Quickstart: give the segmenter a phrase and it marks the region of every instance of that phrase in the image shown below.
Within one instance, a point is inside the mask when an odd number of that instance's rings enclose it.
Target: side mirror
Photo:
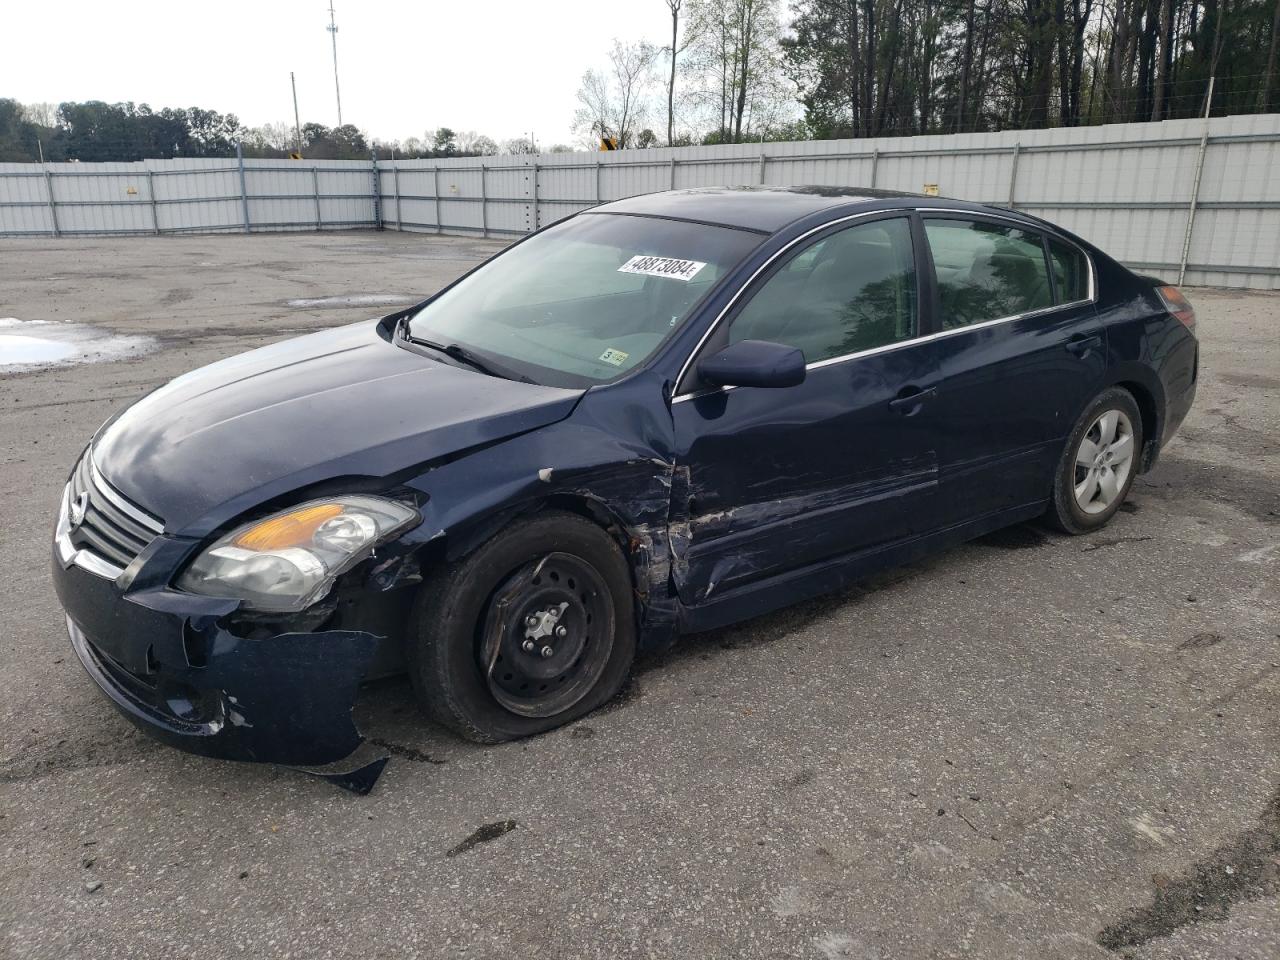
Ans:
[[[733,386],[774,388],[795,386],[803,382],[806,375],[806,363],[802,350],[774,342],[751,340],[744,340],[732,344],[699,362],[697,370],[702,379],[716,386]]]

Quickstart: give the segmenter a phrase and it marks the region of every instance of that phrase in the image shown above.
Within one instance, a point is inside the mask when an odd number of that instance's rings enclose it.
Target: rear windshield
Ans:
[[[765,238],[743,230],[662,219],[608,214],[582,214],[537,234],[496,257],[422,308],[408,321],[408,337],[445,346],[457,344],[489,363],[495,371],[509,371],[543,384],[575,387],[608,381],[641,364],[687,318],[715,283]]]

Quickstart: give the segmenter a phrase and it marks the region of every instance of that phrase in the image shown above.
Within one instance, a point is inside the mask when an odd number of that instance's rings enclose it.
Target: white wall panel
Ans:
[[[335,229],[375,226],[375,192],[381,225],[389,229],[507,237],[523,234],[595,204],[675,187],[814,184],[921,192],[934,183],[942,196],[1005,205],[1013,206],[1060,224],[1134,266],[1176,277],[1205,122],[1193,119],[1159,123],[947,136],[661,148],[615,152],[382,161],[365,161],[190,159],[101,164],[0,164],[0,236],[241,231],[248,230]],[[1280,289],[1280,114],[1211,119],[1188,265],[1188,282]]]

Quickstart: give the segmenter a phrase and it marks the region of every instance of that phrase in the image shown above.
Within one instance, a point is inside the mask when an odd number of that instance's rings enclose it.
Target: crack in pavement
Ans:
[[[379,738],[370,738],[368,743],[381,747],[393,756],[410,761],[426,763],[434,765],[444,765],[447,761],[435,758],[424,752],[412,747]]]
[[[126,738],[121,741],[90,745],[82,750],[50,755],[35,755],[35,747],[28,747],[0,762],[0,783],[30,783],[61,773],[90,768],[118,766],[136,761],[166,748],[160,743],[144,739],[138,734],[137,739]],[[65,745],[66,741],[61,741],[54,746],[55,751]]]
[[[1067,793],[1057,796],[1038,810],[1029,818],[1021,822],[1014,821],[1005,828],[1005,837],[1022,832],[1039,823],[1073,800],[1079,799],[1092,786],[1137,757],[1147,755],[1151,752],[1149,743],[1131,744],[1114,760],[1101,764],[1084,779],[1073,783]],[[1280,669],[1274,665],[1263,668],[1247,679],[1197,709],[1189,710],[1186,715],[1188,722],[1198,716],[1214,712],[1223,705],[1254,689]],[[1160,741],[1165,742],[1173,737],[1175,730],[1171,729],[1161,734]]]
[[[134,392],[116,394],[101,394],[70,400],[52,401],[44,403],[16,406],[11,409],[15,411],[24,410],[31,410],[74,405],[90,404],[125,399],[140,399],[142,394]],[[155,383],[162,383],[168,381],[162,380]]]
[[[1129,909],[1121,919],[1100,931],[1097,938],[1099,945],[1113,952],[1147,943],[1156,938],[1169,936],[1185,925],[1226,919],[1234,903],[1280,893],[1280,789],[1264,808],[1258,826],[1245,830],[1198,862],[1175,879],[1157,873],[1151,877],[1156,890],[1150,906]]]
[[[1131,537],[1120,537],[1100,539],[1091,544],[1082,547],[1080,552],[1091,552],[1102,549],[1132,543],[1138,543],[1150,541],[1155,538],[1151,536],[1133,536]]]

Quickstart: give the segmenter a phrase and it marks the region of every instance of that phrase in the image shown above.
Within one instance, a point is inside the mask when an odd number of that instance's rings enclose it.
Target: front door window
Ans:
[[[801,349],[808,364],[909,340],[916,336],[918,321],[917,287],[909,221],[903,217],[853,226],[824,237],[794,256],[762,286],[734,319],[729,334],[729,343],[750,339],[776,342]]]

